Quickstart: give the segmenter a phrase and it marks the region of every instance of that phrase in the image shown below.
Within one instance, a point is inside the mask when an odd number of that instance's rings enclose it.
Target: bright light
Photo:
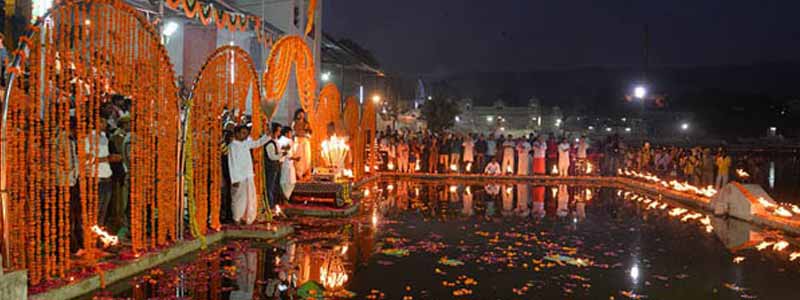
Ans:
[[[609,127],[607,127],[606,130],[607,132],[611,132],[613,130]]]
[[[428,100],[432,100],[433,99],[432,96],[428,96]]]
[[[501,132],[502,131],[505,131],[505,127],[500,127]]]
[[[455,116],[455,120],[456,122],[460,122],[460,120],[461,120],[459,116]]]
[[[326,72],[321,75],[321,80],[324,82],[326,82],[330,80],[331,78],[331,74],[330,72]]]
[[[375,95],[372,97],[372,101],[377,104],[378,103],[380,103],[381,99],[382,99],[380,95]]]
[[[644,99],[647,94],[647,91],[645,87],[643,86],[636,86],[634,90],[634,96],[639,99]]]
[[[626,122],[627,120],[627,118],[623,118],[625,117],[621,118],[622,123],[623,122]]]
[[[634,265],[630,270],[630,275],[633,280],[633,281],[637,281],[639,277],[640,273],[639,274],[639,269],[638,265]]]
[[[687,123],[682,123],[681,126],[681,130],[685,131],[689,129],[689,124]]]
[[[91,21],[90,19],[86,19],[84,22],[85,25],[87,26],[91,25]]]
[[[588,126],[588,130],[590,130],[590,131],[595,129],[594,126]]]
[[[491,122],[495,119],[491,116],[487,116],[486,118],[487,122]]]
[[[630,127],[626,127],[628,128],[625,128],[626,133],[627,132],[631,132],[631,128]]]
[[[176,32],[178,28],[178,24],[176,22],[170,21],[165,24],[162,30],[162,34],[165,36],[169,37],[170,36]]]
[[[360,87],[359,85],[359,103],[362,104],[364,103],[364,88],[362,84]]]

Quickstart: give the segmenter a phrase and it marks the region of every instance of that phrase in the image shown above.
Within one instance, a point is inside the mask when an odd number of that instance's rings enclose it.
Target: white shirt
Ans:
[[[275,142],[267,144],[268,145],[264,148],[267,154],[268,159],[274,161],[279,161],[281,160],[283,156],[281,153],[280,148],[279,150],[280,145],[278,145],[277,141],[273,139],[269,139],[268,142],[271,141],[275,141]]]
[[[229,171],[231,179],[231,183],[238,183],[254,177],[255,176],[253,168],[252,156],[250,150],[264,145],[268,141],[268,137],[264,135],[256,141],[249,137],[245,141],[234,140],[230,143],[229,148],[228,160],[229,162]]]
[[[559,159],[564,159],[569,160],[569,153],[570,147],[569,143],[560,143],[558,147],[559,155]]]
[[[542,142],[536,141],[533,145],[534,154],[534,158],[545,158],[546,154],[547,147],[547,143],[546,142]]]
[[[490,162],[486,167],[484,173],[487,174],[493,175],[500,174],[502,173],[500,164],[497,162]]]
[[[531,145],[526,141],[524,141],[517,145],[517,148],[518,156],[528,156],[531,149]]]
[[[85,143],[85,150],[92,158],[90,160],[95,161],[109,156],[109,141],[105,132],[101,132],[98,138],[96,131],[92,131],[91,135],[86,138]],[[112,177],[112,171],[109,163],[107,161],[97,163],[97,178],[106,179]],[[95,142],[97,145],[96,152],[92,152]]]

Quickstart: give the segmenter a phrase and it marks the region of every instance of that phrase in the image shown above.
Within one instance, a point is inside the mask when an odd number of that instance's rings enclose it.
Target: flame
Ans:
[[[789,257],[791,262],[792,261],[793,261],[797,259],[798,258],[800,258],[800,252],[795,252],[791,253]]]
[[[280,216],[282,213],[282,211],[279,205],[276,205],[275,210],[275,216]]]
[[[685,214],[681,221],[684,222],[691,220],[697,219],[703,216],[701,215],[703,214],[695,213]]]
[[[334,167],[338,166],[342,166],[346,157],[350,150],[349,146],[346,142],[344,138],[333,135],[328,140],[324,140],[321,145],[321,156],[327,166]]]
[[[555,164],[552,169],[551,174],[555,175],[559,173],[558,170],[557,166]]]
[[[768,201],[762,197],[760,197],[756,200],[758,200],[760,204],[766,208],[775,207],[776,205]]]
[[[378,224],[378,214],[377,209],[374,209],[372,213],[371,220],[373,227],[376,227]]]
[[[472,167],[472,163],[470,162],[468,163],[467,164],[465,168],[467,172],[471,172]]]
[[[392,162],[388,162],[387,167],[388,170],[394,170],[395,168],[394,164]]]
[[[587,162],[586,169],[586,174],[591,174],[593,170],[593,166],[591,162]]]
[[[762,242],[757,245],[756,244],[756,249],[760,251],[774,244],[774,242],[772,242],[762,241]]]
[[[419,163],[416,163],[415,166],[415,171],[420,171],[421,169],[421,167]]]
[[[452,185],[449,187],[449,191],[452,193],[456,193],[457,191],[457,187],[456,185]]]
[[[364,197],[368,197],[370,194],[370,190],[368,189],[364,189],[363,191],[363,195]]]
[[[102,229],[97,225],[95,225],[91,227],[92,231],[99,236],[105,248],[106,247],[113,246],[118,244],[119,242],[118,237],[113,235],[111,235]]]
[[[507,168],[507,173],[513,173],[513,167],[509,166]]]
[[[683,208],[675,208],[669,211],[669,215],[675,217],[675,216],[679,216],[687,212],[688,212],[688,210]]]
[[[799,207],[796,205],[791,205],[791,211],[796,214],[800,214],[800,207]]]
[[[388,185],[387,186],[387,191],[392,191],[394,188],[395,187],[391,184],[390,184]]]
[[[467,195],[471,195],[471,191],[470,186],[466,186],[465,191],[465,192]]]
[[[718,191],[712,187],[714,186],[709,186],[701,188],[688,184],[688,182],[683,182],[683,183],[673,180],[668,182],[663,180],[656,176],[648,173],[640,173],[635,171],[623,170],[619,169],[618,172],[619,173],[626,176],[643,179],[663,186],[666,188],[671,188],[671,189],[683,192],[688,192],[707,197],[713,197]]]
[[[739,264],[745,260],[745,257],[739,256],[735,257],[734,256],[733,261],[734,263]]]
[[[750,177],[749,173],[748,173],[742,169],[736,169],[736,173],[738,177],[745,179]]]
[[[779,206],[772,212],[776,215],[783,217],[790,218],[793,216],[791,212],[785,208],[781,206]]]
[[[782,240],[773,245],[773,250],[778,251],[782,251],[790,244],[786,241]]]
[[[450,166],[450,170],[453,171],[457,171],[458,169],[456,164],[451,164]]]

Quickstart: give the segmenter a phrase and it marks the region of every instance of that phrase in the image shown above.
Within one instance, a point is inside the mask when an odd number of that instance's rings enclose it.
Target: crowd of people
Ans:
[[[412,133],[388,129],[377,133],[379,158],[379,170],[407,173],[482,173],[494,175],[504,174],[511,175],[553,174],[563,176],[591,173],[590,161],[594,155],[585,136],[573,140],[566,137],[556,138],[554,134],[518,136],[489,133],[485,134],[434,133],[421,131]]]
[[[673,146],[653,147],[648,143],[644,143],[642,147],[628,149],[624,154],[624,169],[641,171],[655,174],[664,178],[674,179],[697,186],[713,186],[718,189],[725,185],[729,181],[734,162],[731,156],[722,147],[715,150],[701,147],[683,148]]]
[[[518,136],[491,133],[485,134],[435,133],[420,131],[411,133],[388,128],[378,133],[379,170],[406,173],[466,173],[494,175],[554,175],[561,176],[598,174],[605,176],[615,176],[619,170],[624,169],[646,172],[700,186],[715,186],[719,188],[729,181],[734,162],[729,154],[722,148],[714,150],[708,148],[652,147],[648,142],[636,147],[626,145],[619,135],[609,136],[590,145],[589,141],[584,135],[578,138],[558,137],[553,134]]]

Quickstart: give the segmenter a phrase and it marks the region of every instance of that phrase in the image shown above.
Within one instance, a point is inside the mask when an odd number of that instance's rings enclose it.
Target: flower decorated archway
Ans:
[[[98,168],[102,160],[94,158],[103,139],[98,132],[103,126],[100,111],[113,93],[131,98],[129,152],[123,152],[129,176],[129,213],[132,250],[138,252],[164,245],[177,238],[178,158],[179,103],[172,65],[155,29],[136,11],[119,0],[64,1],[54,7],[42,21],[33,26],[31,35],[21,39],[21,47],[14,53],[18,60],[9,67],[12,78],[5,100],[8,106],[2,125],[3,142],[0,186],[5,213],[3,217],[4,256],[12,269],[28,268],[31,285],[55,277],[62,277],[71,267],[70,238],[78,231],[83,234],[82,248],[93,254],[102,231],[99,216],[104,209],[99,201],[98,183],[102,181]],[[71,222],[70,205],[80,205],[79,223]],[[72,182],[76,186],[70,194]]]
[[[323,87],[320,93],[318,101],[309,112],[311,129],[316,134],[312,134],[311,145],[313,156],[313,165],[317,166],[321,163],[321,159],[320,155],[322,142],[327,138],[327,127],[329,123],[333,123],[337,128],[341,128],[341,95],[337,87],[334,84],[330,83]]]
[[[245,50],[235,46],[224,46],[213,52],[202,67],[194,84],[194,89],[189,104],[189,120],[185,155],[187,176],[186,187],[189,196],[192,234],[197,236],[206,234],[208,225],[215,230],[220,230],[220,188],[222,184],[220,159],[222,150],[220,146],[224,140],[223,131],[224,121],[239,123],[245,115],[250,116],[253,128],[252,134],[255,139],[264,132],[265,117],[258,106],[261,96],[261,91],[256,71],[252,59]],[[255,170],[261,170],[262,148],[254,151],[253,160]],[[262,194],[262,172],[256,172],[256,189]],[[248,97],[251,101],[248,108]]]
[[[267,60],[267,65],[268,69],[264,76],[263,84],[265,85],[265,106],[269,109],[268,114],[271,119],[278,106],[280,100],[284,94],[290,77],[290,73],[294,65],[301,107],[307,111],[311,111],[315,98],[317,86],[315,75],[314,58],[308,46],[301,36],[286,36],[277,41],[274,45]]]

